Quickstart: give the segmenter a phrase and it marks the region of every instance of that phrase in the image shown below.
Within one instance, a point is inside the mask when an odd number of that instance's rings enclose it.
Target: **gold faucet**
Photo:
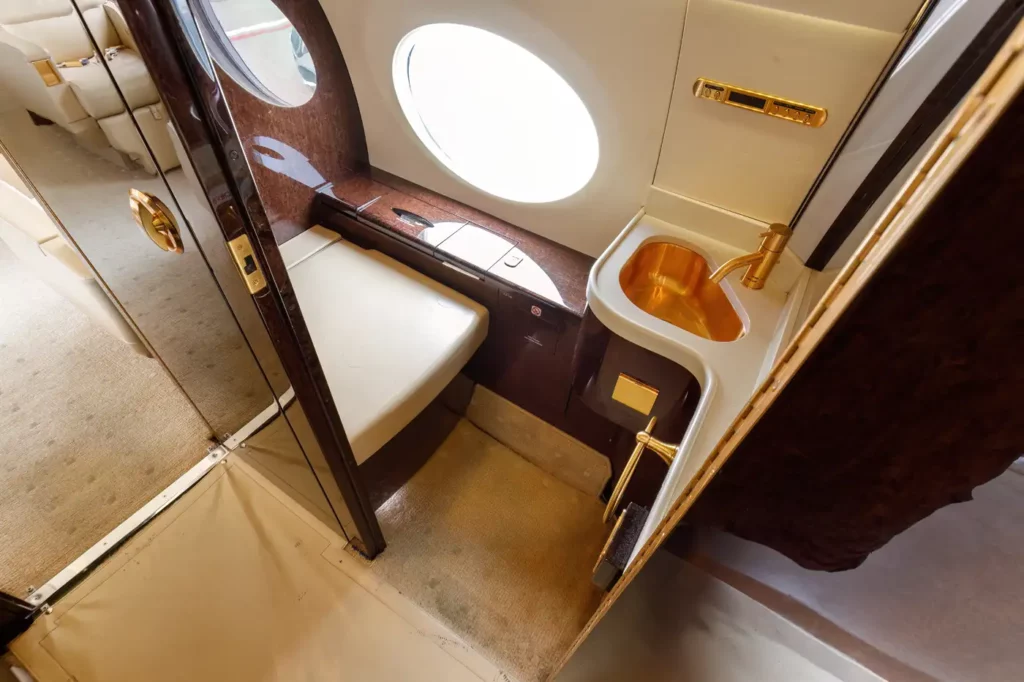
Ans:
[[[713,283],[718,283],[727,275],[734,270],[747,265],[747,272],[743,276],[741,282],[746,287],[756,290],[763,288],[768,277],[784,250],[792,231],[788,226],[780,223],[772,223],[768,230],[761,235],[762,241],[757,251],[731,259],[722,265],[711,274],[710,279]]]

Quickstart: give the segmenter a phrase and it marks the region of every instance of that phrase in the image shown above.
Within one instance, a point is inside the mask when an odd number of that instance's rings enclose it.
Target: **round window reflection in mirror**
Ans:
[[[216,63],[234,80],[251,93],[277,106],[299,106],[309,101],[316,89],[316,71],[314,63],[301,35],[272,0],[197,0],[194,6],[207,45]]]

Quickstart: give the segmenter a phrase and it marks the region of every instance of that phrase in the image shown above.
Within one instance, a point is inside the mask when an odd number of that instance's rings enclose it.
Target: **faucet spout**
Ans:
[[[714,271],[709,278],[711,282],[718,283],[731,272],[746,265],[747,269],[741,281],[744,286],[756,290],[763,288],[766,280],[782,254],[793,231],[787,226],[780,223],[773,223],[766,232],[762,234],[762,240],[757,251],[731,259]]]
[[[709,278],[713,283],[719,283],[731,272],[739,268],[761,262],[764,258],[766,254],[761,252],[755,252],[733,258],[723,264],[712,273]]]

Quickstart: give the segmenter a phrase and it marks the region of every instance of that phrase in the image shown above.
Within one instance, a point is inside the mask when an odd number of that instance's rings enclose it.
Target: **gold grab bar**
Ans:
[[[657,421],[656,417],[652,417],[644,431],[637,433],[636,438],[637,444],[628,460],[612,493],[603,515],[603,521],[607,522],[618,506],[642,454],[645,449],[649,449],[659,456],[667,464],[671,464],[674,458],[678,444],[668,444],[652,437],[651,433]]]
[[[162,250],[179,254],[183,253],[183,244],[177,224],[172,212],[161,200],[151,194],[132,188],[129,192],[129,203],[134,220],[148,237]]]

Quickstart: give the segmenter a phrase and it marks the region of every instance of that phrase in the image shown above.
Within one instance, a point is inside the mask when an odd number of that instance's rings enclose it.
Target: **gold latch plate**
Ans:
[[[659,393],[657,389],[625,374],[619,373],[612,395],[613,399],[645,415],[650,415]]]
[[[228,245],[239,271],[246,283],[250,293],[255,294],[266,288],[267,281],[255,257],[251,243],[247,235],[244,234],[229,241]]]

